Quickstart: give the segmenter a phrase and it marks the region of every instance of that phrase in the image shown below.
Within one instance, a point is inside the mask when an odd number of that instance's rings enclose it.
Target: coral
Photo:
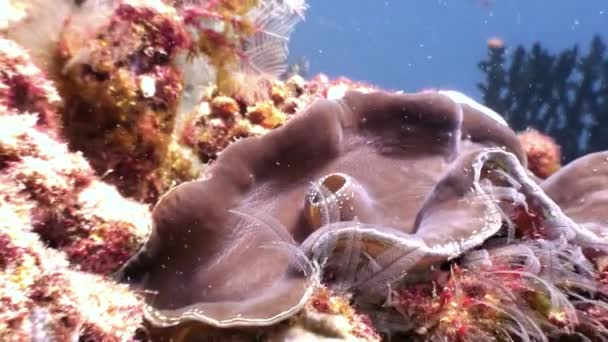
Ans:
[[[96,341],[130,341],[140,325],[143,307],[141,299],[124,286],[118,285],[100,276],[80,272],[75,269],[107,274],[125,262],[136,250],[148,231],[149,212],[147,207],[125,199],[112,187],[100,181],[81,154],[69,152],[66,144],[61,141],[59,118],[62,103],[53,85],[38,68],[34,66],[25,51],[12,42],[0,38],[0,190],[0,340],[7,341],[72,340],[77,339]]]
[[[285,73],[286,44],[295,23],[302,19],[306,6],[303,0],[201,1],[141,0],[60,2],[51,16],[43,14],[55,4],[46,0],[8,2],[9,17],[0,9],[0,31],[27,42],[32,56],[10,41],[0,39],[0,340],[141,340],[369,340],[398,337],[410,340],[600,340],[608,338],[608,245],[606,241],[608,153],[592,153],[560,168],[560,147],[550,138],[530,129],[518,137],[498,113],[455,91],[431,90],[415,94],[392,94],[365,83],[319,75],[307,81],[296,75],[280,81],[276,76]],[[597,149],[600,122],[570,115],[588,109],[601,114],[603,87],[594,87],[593,79],[604,78],[603,45],[598,37],[580,64],[581,85],[573,90],[567,81],[577,57],[576,50],[554,57],[538,46],[528,55],[518,49],[507,73],[502,64],[506,47],[498,38],[490,40],[491,61],[480,65],[493,80],[481,88],[486,101],[519,125],[546,123],[546,129],[560,132],[559,137],[575,137],[545,119],[552,110],[564,114],[566,123],[595,137],[579,140]],[[546,104],[520,87],[540,78],[528,74],[538,64],[562,78],[534,88]],[[134,285],[131,290],[105,277],[118,269],[117,277]],[[64,101],[33,61],[55,78]],[[151,215],[148,206],[125,198],[125,194],[153,204],[160,198]],[[216,83],[201,94],[202,80],[212,74]],[[46,36],[31,28],[47,24],[54,29]],[[210,164],[197,182],[199,162]],[[566,145],[566,158],[572,159],[574,148]],[[558,95],[568,103],[563,106],[552,98]]]
[[[220,328],[187,322],[178,326],[158,328],[147,322],[145,327],[148,337],[154,341],[171,341],[182,342],[202,339],[212,341],[218,340],[241,341],[259,340],[279,342],[286,341],[325,341],[329,342],[344,341],[357,341],[380,342],[380,337],[375,331],[368,317],[359,313],[349,305],[348,298],[333,293],[323,286],[316,288],[311,298],[301,311],[290,318],[274,325],[252,329],[234,327],[230,328]]]
[[[130,292],[126,286],[118,285],[99,276],[78,272],[70,269],[69,264],[62,253],[46,248],[35,233],[31,232],[32,223],[27,209],[32,209],[14,200],[7,202],[6,179],[2,179],[2,197],[0,201],[0,339],[4,341],[42,341],[49,340],[126,341],[131,340],[141,323],[142,303],[140,298]]]
[[[130,257],[148,232],[149,211],[146,206],[124,199],[114,188],[98,180],[93,171],[81,154],[69,152],[67,146],[35,128],[36,116],[23,114],[21,115],[2,115],[0,119],[3,128],[0,134],[0,158],[6,162],[0,169],[0,176],[3,181],[3,201],[28,208],[27,215],[31,217],[32,229],[50,246],[65,251],[70,261],[78,265],[81,269],[106,274],[114,270]]]
[[[325,217],[361,220],[361,235],[371,244],[396,244],[405,249],[404,268],[414,267],[410,257],[423,266],[466,251],[497,232],[501,225],[498,212],[484,192],[465,191],[474,185],[463,173],[470,168],[475,152],[485,147],[502,146],[524,158],[515,134],[500,122],[485,113],[467,108],[463,119],[463,107],[441,93],[401,94],[351,92],[339,100],[319,100],[282,126],[257,139],[243,139],[226,147],[201,180],[181,184],[163,196],[154,209],[154,230],[143,248],[121,271],[121,278],[154,293],[148,300],[147,320],[157,328],[178,325],[193,320],[223,328],[271,325],[295,315],[307,301],[319,281],[320,271],[314,265],[325,265],[323,255],[333,258],[333,237],[340,241],[350,233],[354,222],[346,221],[336,227],[318,227],[310,222],[324,223]],[[353,288],[371,296],[384,291],[381,285],[386,279],[380,275]],[[208,110],[219,117],[237,110],[235,103],[227,98],[218,98]],[[424,179],[435,171],[439,182],[406,187],[414,179]],[[398,168],[404,172],[378,179],[377,174]],[[314,187],[327,187],[326,203]],[[354,269],[336,275],[357,276]],[[330,207],[331,215],[323,215],[322,205]],[[407,194],[393,192],[400,187],[412,192]],[[327,265],[341,268],[338,260]],[[373,258],[382,251],[368,251]],[[414,222],[417,216],[425,217],[419,223]],[[337,283],[345,279],[336,278],[329,281]],[[408,199],[406,208],[400,195]],[[466,133],[461,136],[454,132],[461,130]]]
[[[263,134],[276,127],[281,126],[290,116],[277,108],[284,102],[282,97],[276,96],[277,102],[267,101],[250,104],[239,102],[233,98],[220,95],[215,87],[208,89],[202,100],[191,113],[187,114],[187,120],[180,132],[181,142],[193,149],[201,161],[206,163],[217,158],[218,154],[231,143],[241,138]],[[274,92],[287,93],[286,86],[276,81]]]
[[[49,134],[57,135],[58,131],[58,112],[62,104],[61,100],[54,86],[40,70],[35,66],[26,52],[14,42],[0,38],[0,115],[27,113],[39,115],[37,125],[42,128]]]
[[[183,128],[180,133],[182,142],[187,146],[193,148],[200,160],[205,163],[216,158],[219,152],[231,143],[235,138],[249,136],[249,129],[244,124],[242,117],[238,111],[238,104],[236,111],[228,112],[218,116],[217,106],[213,115],[209,101],[204,101],[197,106],[186,121]]]
[[[606,294],[592,274],[592,265],[582,257],[580,248],[557,241],[540,240],[519,242],[502,246],[489,246],[465,257],[460,265],[452,265],[444,279],[407,286],[395,291],[390,298],[389,305],[401,314],[420,340],[426,339],[460,341],[485,340],[509,340],[515,337],[527,340],[542,340],[551,336],[585,334],[590,338],[605,336],[608,331],[604,323],[607,317],[602,302],[583,298],[582,292],[603,298]],[[585,268],[585,272],[575,271],[579,267]]]
[[[176,64],[177,55],[188,46],[188,37],[175,14],[168,8],[163,12],[156,8],[142,6],[138,7],[123,3],[116,7],[110,18],[92,32],[81,32],[77,25],[67,26],[61,40],[59,54],[60,78],[58,84],[66,103],[67,110],[64,115],[65,132],[72,148],[83,152],[97,172],[104,175],[105,180],[118,186],[123,194],[151,203],[170,186],[163,183],[160,169],[167,157],[177,109],[182,94],[182,75]]]
[[[191,329],[193,319],[223,329],[274,326],[285,320],[296,320],[303,307],[311,322],[316,321],[310,310],[346,316],[345,328],[373,326],[389,336],[402,333],[416,340],[543,339],[558,336],[605,336],[604,288],[600,266],[608,253],[603,226],[604,185],[599,185],[608,165],[605,154],[591,155],[568,166],[541,182],[530,177],[526,169],[527,157],[519,139],[499,115],[454,91],[427,91],[417,94],[400,94],[347,92],[336,100],[319,100],[278,128],[256,139],[243,139],[225,148],[200,181],[183,183],[164,196],[154,210],[154,229],[143,249],[121,271],[122,278],[156,293],[147,299],[146,321],[156,329],[172,326],[171,335]],[[221,98],[208,106],[209,115],[231,119],[239,108],[238,101]],[[175,290],[194,266],[201,284],[193,287],[210,286],[204,294],[196,290],[178,304],[185,287]],[[317,291],[322,282],[335,293],[329,296]],[[255,305],[260,298],[272,305],[261,308]],[[357,322],[351,320],[354,311],[363,313]],[[227,304],[234,298],[240,298],[239,305]],[[428,176],[434,180],[411,184]],[[326,328],[339,330],[336,321]],[[585,194],[594,199],[580,201]],[[397,174],[381,170],[402,170]],[[433,169],[441,175],[432,178]]]
[[[281,75],[287,68],[287,43],[295,25],[302,19],[307,6],[304,1],[251,0],[247,1],[194,1],[177,7],[182,16],[185,24],[194,33],[196,42],[192,48],[192,54],[203,54],[214,68],[216,76],[215,84],[222,95],[234,97],[247,101],[265,98],[264,91],[258,93],[258,88],[268,88],[271,80]]]
[[[606,236],[605,229],[605,222],[608,222],[608,215],[604,209],[608,203],[608,197],[605,193],[605,178],[608,173],[608,152],[598,152],[589,154],[567,164],[550,177],[541,183],[542,189],[563,211],[566,215],[579,224],[580,228],[593,232],[602,237]],[[585,249],[594,258],[605,253],[604,244]]]
[[[405,284],[389,297],[391,304],[405,319],[407,326],[404,330],[418,334],[420,339],[459,340],[500,340],[516,338],[527,340],[544,340],[581,339],[602,340],[608,336],[607,313],[605,309],[607,290],[603,276],[607,251],[604,230],[606,200],[602,178],[606,175],[608,163],[606,152],[591,154],[572,162],[537,185],[533,180],[512,182],[531,189],[525,191],[527,199],[514,215],[507,210],[507,217],[513,217],[514,240],[491,239],[475,250],[450,265],[450,272],[439,271],[425,282]],[[561,231],[557,235],[553,230]]]
[[[202,162],[206,163],[216,159],[219,153],[231,143],[245,137],[263,135],[282,125],[297,113],[319,98],[329,98],[336,99],[340,98],[349,90],[355,90],[363,92],[370,92],[377,89],[373,86],[343,78],[332,80],[323,75],[319,75],[309,82],[298,76],[294,76],[284,81],[274,80],[269,88],[265,90],[264,98],[269,98],[270,100],[248,102],[221,95],[217,88],[213,87],[207,90],[201,101],[192,112],[186,115],[187,121],[179,131],[182,143],[192,148],[198,156]]]
[[[375,330],[370,319],[365,315],[357,312],[350,304],[350,299],[342,295],[334,293],[330,290],[324,287],[319,287],[313,294],[306,308],[310,312],[318,312],[324,314],[337,315],[346,319],[348,323],[344,325],[348,331],[342,331],[340,335],[350,335],[364,341],[380,341],[380,336]]]
[[[109,272],[126,261],[135,250],[147,232],[148,209],[144,206],[125,200],[112,188],[98,180],[86,160],[79,153],[70,153],[65,144],[60,141],[58,114],[61,102],[53,85],[31,61],[22,49],[10,41],[0,39],[0,121],[3,128],[0,132],[0,177],[3,181],[3,201],[22,208],[31,221],[33,230],[37,232],[47,244],[67,251],[70,260],[85,269],[101,273]],[[99,198],[107,198],[129,213],[120,213],[111,208],[106,208],[111,202],[103,202]]]
[[[533,129],[529,129],[517,135],[518,136],[526,154],[528,162],[528,168],[538,177],[545,179],[558,170],[561,166],[561,153],[560,148],[552,138]]]

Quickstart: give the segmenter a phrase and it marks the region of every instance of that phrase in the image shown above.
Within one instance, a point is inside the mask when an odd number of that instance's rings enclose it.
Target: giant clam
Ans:
[[[424,278],[427,271],[444,262],[462,257],[467,252],[476,253],[487,240],[497,236],[512,239],[517,228],[509,215],[519,208],[533,206],[544,224],[542,239],[560,239],[590,249],[603,249],[603,237],[596,234],[598,229],[580,226],[566,216],[543,190],[550,192],[555,182],[571,185],[578,180],[569,180],[567,174],[581,174],[575,165],[538,185],[525,170],[526,160],[515,134],[497,114],[457,92],[427,91],[414,94],[363,93],[349,92],[340,100],[318,100],[283,126],[263,136],[243,139],[226,148],[202,179],[180,185],[163,196],[154,209],[152,234],[140,251],[120,272],[120,277],[147,291],[147,319],[153,326],[166,327],[196,321],[221,328],[272,325],[291,316],[303,306],[315,286],[322,283],[354,293],[361,299],[381,299],[395,282]],[[504,252],[488,248],[487,258]]]

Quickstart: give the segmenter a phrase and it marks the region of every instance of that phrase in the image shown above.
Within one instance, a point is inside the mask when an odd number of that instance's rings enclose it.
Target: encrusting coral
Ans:
[[[182,142],[193,149],[202,162],[207,162],[216,159],[219,153],[231,143],[239,139],[251,136],[259,136],[267,133],[271,130],[281,126],[297,113],[319,98],[341,98],[347,90],[357,90],[363,92],[370,92],[378,89],[370,85],[353,81],[343,78],[332,80],[321,74],[308,82],[296,74],[283,82],[274,79],[271,86],[266,92],[266,97],[270,99],[251,103],[221,95],[215,86],[208,89],[201,101],[192,112],[187,114],[184,125],[180,130]]]
[[[4,39],[0,39],[0,73],[0,109],[1,115],[26,113],[37,113],[37,126],[43,127],[48,134],[54,135],[58,134],[59,126],[57,114],[62,102],[54,86],[32,62],[25,51],[12,41]]]
[[[101,182],[81,155],[69,152],[65,143],[60,142],[58,110],[62,104],[52,84],[32,63],[25,51],[10,41],[0,39],[0,158],[0,290],[0,340],[8,341],[74,340],[121,341],[130,340],[141,323],[142,301],[126,288],[99,276],[80,272],[75,269],[104,273],[110,272],[124,262],[147,234],[148,210],[146,206],[122,198],[114,188]]]
[[[3,128],[0,134],[0,157],[3,162],[0,171],[5,186],[3,202],[20,203],[31,208],[30,213],[32,228],[48,246],[64,250],[69,260],[84,270],[105,274],[111,272],[128,259],[148,232],[149,209],[144,205],[124,199],[115,189],[96,178],[93,171],[83,157],[79,154],[68,152],[68,147],[35,128],[36,116],[23,114],[19,116],[3,115],[0,119]]]
[[[122,198],[114,188],[102,182],[80,153],[70,153],[66,144],[61,141],[58,125],[58,115],[59,98],[52,85],[31,62],[23,50],[16,45],[5,40],[0,40],[0,59],[2,82],[0,86],[3,90],[0,102],[6,107],[1,109],[2,129],[0,133],[0,174],[6,187],[3,200],[8,203],[19,203],[31,208],[29,215],[33,228],[48,245],[65,251],[69,259],[83,269],[99,273],[108,273],[124,262],[135,250],[148,231],[149,212],[147,206]]]
[[[168,184],[162,184],[159,170],[167,157],[177,109],[182,91],[182,75],[176,64],[177,54],[187,48],[189,39],[172,8],[166,7],[164,12],[152,7],[139,7],[119,3],[108,20],[92,30],[87,31],[68,22],[59,45],[58,85],[66,104],[63,120],[66,134],[73,149],[83,151],[97,172],[105,175],[105,180],[118,186],[123,194],[153,203],[159,194],[168,188]]]
[[[41,242],[38,235],[31,231],[30,213],[26,204],[1,200],[0,205],[0,340],[5,341],[46,341],[51,340],[64,341],[73,340],[102,341],[130,341],[141,324],[142,301],[125,286],[118,285],[102,277],[73,270],[63,254],[47,247]],[[4,196],[10,192],[12,186],[3,175],[0,190]]]

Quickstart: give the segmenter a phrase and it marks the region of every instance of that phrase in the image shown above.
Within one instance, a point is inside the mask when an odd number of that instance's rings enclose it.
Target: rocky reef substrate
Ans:
[[[44,13],[47,1],[12,1],[0,19],[0,239],[0,341],[314,341],[446,340],[455,341],[500,340],[532,341],[561,340],[600,341],[608,338],[606,201],[607,153],[589,154],[562,167],[557,142],[532,130],[516,134],[500,115],[457,92],[436,90],[410,94],[386,91],[364,83],[321,75],[308,79],[284,73],[285,45],[277,33],[287,36],[306,8],[305,2],[272,0],[245,2],[221,1],[180,2],[142,1],[59,2],[52,17]],[[54,34],[34,36],[31,32],[44,26]]]

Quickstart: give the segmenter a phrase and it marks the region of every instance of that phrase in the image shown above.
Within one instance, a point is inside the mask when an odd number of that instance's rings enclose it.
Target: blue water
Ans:
[[[486,39],[496,36],[503,39],[507,46],[522,44],[528,46],[537,40],[552,51],[558,51],[579,42],[585,49],[593,34],[601,34],[605,41],[608,36],[608,0],[598,0],[395,0],[391,1],[371,0],[308,0],[310,6],[306,22],[299,24],[292,38],[290,48],[292,60],[303,55],[310,61],[310,74],[323,72],[333,76],[345,75],[351,78],[368,81],[389,89],[412,91],[427,87],[444,87],[458,89],[479,99],[480,93],[475,85],[483,77],[476,64],[486,56]]]

